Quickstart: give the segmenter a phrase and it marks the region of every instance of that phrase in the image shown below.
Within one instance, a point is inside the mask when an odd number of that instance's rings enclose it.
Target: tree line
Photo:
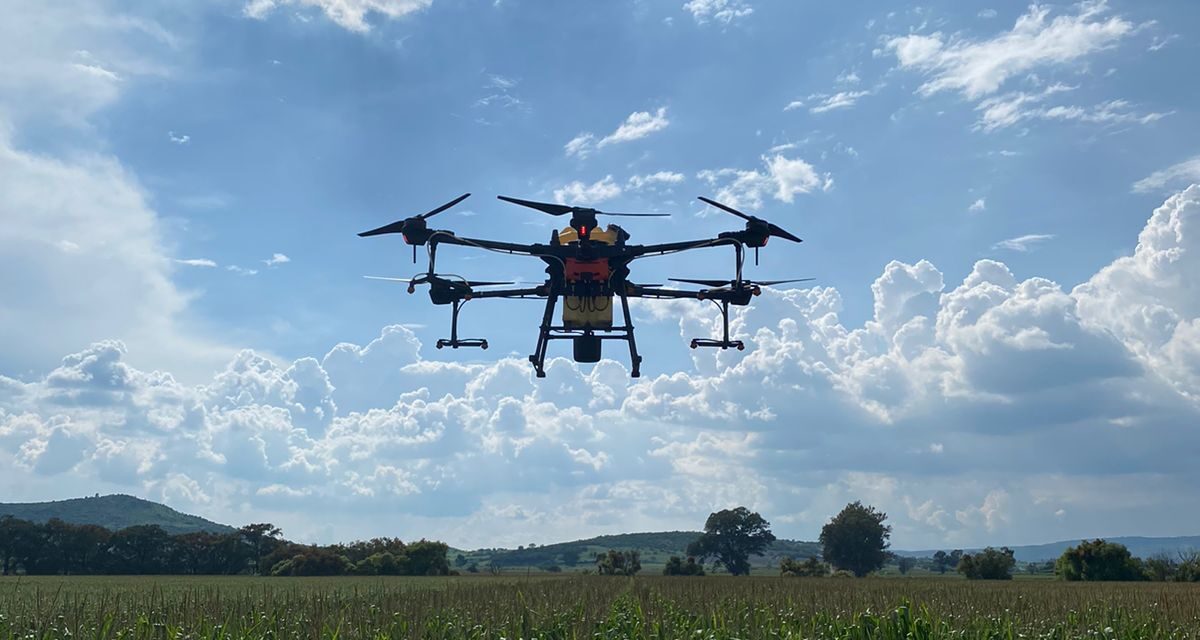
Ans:
[[[55,518],[41,524],[5,516],[0,518],[0,575],[169,574],[211,575],[446,575],[451,573],[445,556],[449,547],[443,542],[423,540],[406,544],[393,537],[324,546],[300,544],[283,539],[281,529],[269,523],[250,524],[229,533],[195,532],[171,535],[158,525],[137,525],[115,531],[91,524],[75,525]]]

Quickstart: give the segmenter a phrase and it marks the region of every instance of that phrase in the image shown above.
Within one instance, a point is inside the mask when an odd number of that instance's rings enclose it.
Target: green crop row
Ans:
[[[589,577],[533,578],[355,578],[297,579],[148,577],[0,578],[0,640],[84,639],[173,640],[281,640],[295,638],[330,640],[381,640],[395,638],[484,639],[781,639],[1019,639],[1135,639],[1200,638],[1200,587],[1189,584],[1021,582],[985,583],[931,579],[632,578]]]

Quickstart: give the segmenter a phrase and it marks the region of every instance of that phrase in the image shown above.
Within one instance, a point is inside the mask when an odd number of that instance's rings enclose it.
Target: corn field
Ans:
[[[80,639],[335,640],[422,638],[449,639],[767,639],[921,639],[925,638],[1068,639],[1200,638],[1200,585],[1166,583],[1064,583],[1051,581],[975,582],[934,578],[900,579],[666,578],[581,576],[545,578],[476,577],[426,578],[267,578],[87,577],[0,578],[0,640]]]

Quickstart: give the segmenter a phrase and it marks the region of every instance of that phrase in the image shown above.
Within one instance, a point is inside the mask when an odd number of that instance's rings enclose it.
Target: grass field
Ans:
[[[81,577],[0,578],[0,640],[57,638],[196,639],[253,639],[520,638],[680,638],[707,639],[806,638],[889,639],[910,638],[1030,638],[1067,639],[1200,638],[1200,585],[1165,583],[1100,584],[1035,581],[988,583],[935,579],[872,579],[690,578],[573,576],[526,578],[490,577],[411,578]]]

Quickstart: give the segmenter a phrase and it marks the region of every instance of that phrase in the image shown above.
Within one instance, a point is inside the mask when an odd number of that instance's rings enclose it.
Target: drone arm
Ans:
[[[500,298],[541,298],[546,296],[546,287],[541,286],[533,288],[474,290],[471,294],[471,299]]]
[[[740,241],[734,238],[724,237],[716,237],[718,238],[646,245],[630,246],[629,251],[635,258],[658,256],[695,249],[727,245],[740,245]]]
[[[658,288],[654,287],[642,287],[634,285],[630,288],[626,295],[632,298],[671,299],[702,299],[701,292],[697,291]]]
[[[428,242],[432,246],[439,244],[447,244],[468,247],[472,247],[512,254],[537,256],[546,253],[538,249],[543,245],[521,244],[491,240],[461,237],[447,231],[438,231],[431,236]]]

